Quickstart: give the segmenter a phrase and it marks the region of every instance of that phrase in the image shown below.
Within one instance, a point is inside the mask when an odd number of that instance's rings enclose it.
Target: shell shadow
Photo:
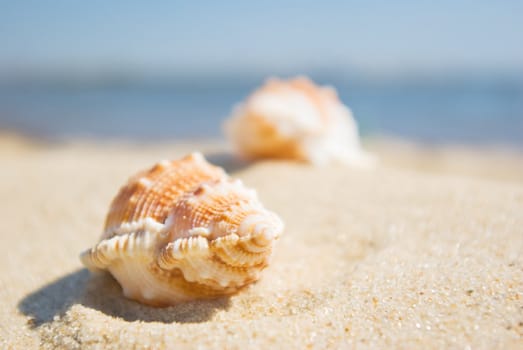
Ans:
[[[130,322],[135,321],[173,323],[198,323],[208,321],[219,310],[226,309],[230,306],[229,298],[225,297],[209,300],[201,300],[183,303],[173,306],[162,308],[146,306],[125,298],[122,294],[119,284],[107,273],[98,273],[92,274],[86,269],[81,269],[69,274],[46,285],[23,298],[18,304],[18,309],[25,315],[30,317],[29,325],[34,328],[53,321],[55,316],[63,316],[72,305],[79,304],[100,311],[109,316],[121,318]]]
[[[242,170],[248,167],[255,162],[247,160],[239,157],[233,154],[226,152],[208,152],[204,154],[204,155],[207,160],[211,163],[221,167],[225,169],[229,173],[234,173]]]

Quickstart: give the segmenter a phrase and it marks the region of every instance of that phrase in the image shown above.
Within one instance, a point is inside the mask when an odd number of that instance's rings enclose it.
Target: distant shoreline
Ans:
[[[31,81],[17,85],[0,85],[0,130],[8,130],[46,139],[80,138],[137,140],[141,142],[201,138],[221,138],[221,123],[231,112],[234,105],[244,99],[264,78],[233,76],[224,78],[173,80],[169,78],[133,80],[54,80]],[[430,145],[454,143],[474,146],[496,144],[523,149],[523,80],[480,77],[468,80],[456,78],[386,80],[352,79],[344,77],[325,76],[312,77],[321,84],[331,84],[337,88],[342,101],[351,108],[363,136],[388,135]]]
[[[428,144],[395,137],[379,136],[363,137],[364,148],[378,156],[381,165],[432,173],[440,173],[513,182],[523,182],[523,148],[518,148],[501,144],[482,144],[476,145],[452,143],[440,144]],[[16,156],[18,152],[55,149],[76,149],[82,152],[102,152],[107,148],[140,155],[152,153],[163,154],[163,158],[173,158],[172,150],[183,150],[187,153],[195,151],[200,151],[205,154],[232,163],[241,160],[224,138],[219,137],[177,138],[157,140],[140,140],[129,138],[98,138],[80,137],[56,139],[31,136],[13,132],[0,131],[0,153]],[[152,163],[159,159],[151,159]]]

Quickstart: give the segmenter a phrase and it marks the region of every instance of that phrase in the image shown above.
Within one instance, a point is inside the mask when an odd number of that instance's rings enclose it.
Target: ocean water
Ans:
[[[174,141],[198,138],[221,137],[221,123],[229,114],[233,106],[247,96],[261,81],[257,79],[231,79],[195,80],[185,79],[166,81],[131,81],[87,83],[69,82],[49,82],[0,84],[0,130],[7,130],[50,139],[65,139],[77,137],[103,139],[126,139],[142,141]],[[383,81],[369,80],[337,80],[331,78],[318,81],[335,85],[342,100],[351,108],[364,136],[393,136],[424,143],[499,144],[523,148],[523,80],[511,79],[464,79],[460,80],[440,79],[399,79]]]

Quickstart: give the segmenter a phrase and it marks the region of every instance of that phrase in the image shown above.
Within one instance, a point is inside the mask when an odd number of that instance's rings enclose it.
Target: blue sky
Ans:
[[[350,69],[368,73],[471,71],[523,72],[523,1],[498,0],[452,1],[286,1],[269,0],[261,2],[239,1],[77,1],[73,0],[55,1],[0,0],[0,72],[32,70],[43,71],[89,72],[119,70],[141,73],[230,71],[234,69],[272,71],[315,68]]]

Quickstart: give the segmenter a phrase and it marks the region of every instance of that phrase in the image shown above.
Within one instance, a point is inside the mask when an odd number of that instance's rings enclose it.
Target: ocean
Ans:
[[[231,109],[262,82],[258,79],[223,78],[217,79],[185,79],[164,80],[124,80],[93,82],[61,81],[14,82],[0,84],[0,129],[48,139],[90,138],[147,141],[173,141],[200,138],[221,138],[221,123],[230,113]],[[329,83],[337,88],[342,101],[352,109],[363,136],[385,136],[402,138],[421,143],[484,144],[505,145],[523,149],[523,80],[494,78],[470,79],[390,79],[386,80],[360,79],[349,79],[330,78],[318,79],[322,83]]]

